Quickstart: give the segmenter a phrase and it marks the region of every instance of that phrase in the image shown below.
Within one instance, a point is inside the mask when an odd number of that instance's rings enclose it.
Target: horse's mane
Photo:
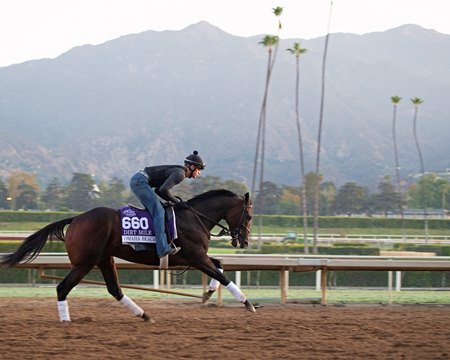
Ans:
[[[220,196],[229,197],[234,197],[239,196],[234,193],[234,192],[224,189],[219,189],[215,190],[211,190],[204,193],[200,194],[189,200],[190,205],[194,205],[209,199]]]

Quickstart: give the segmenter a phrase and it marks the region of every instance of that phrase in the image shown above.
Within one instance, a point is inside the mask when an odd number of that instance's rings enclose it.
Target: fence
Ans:
[[[229,255],[210,255],[221,260],[225,271],[236,271],[236,282],[239,287],[240,272],[256,270],[279,272],[280,300],[282,304],[286,303],[289,284],[289,272],[316,272],[317,285],[321,290],[321,304],[327,304],[327,277],[329,271],[388,271],[388,291],[393,292],[393,272],[396,271],[396,285],[398,291],[400,278],[399,274],[403,271],[450,271],[450,257],[425,257],[371,256],[332,256],[302,255],[249,255],[239,254]],[[17,265],[18,268],[38,269],[40,274],[49,277],[43,272],[47,269],[70,269],[70,263],[66,253],[42,253],[31,262]],[[116,259],[116,265],[118,269],[149,269],[159,272],[158,267],[133,263],[120,259]],[[170,270],[179,270],[184,268],[171,266]],[[220,290],[218,302],[223,302]],[[206,275],[202,282],[206,288]],[[155,289],[159,284],[154,283]]]

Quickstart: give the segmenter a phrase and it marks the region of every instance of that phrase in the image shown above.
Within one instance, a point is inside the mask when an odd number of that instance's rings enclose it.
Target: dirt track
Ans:
[[[194,301],[168,301],[140,300],[136,302],[157,322],[153,325],[136,318],[112,299],[68,298],[73,323],[59,323],[56,307],[56,300],[46,298],[30,299],[0,298],[0,359],[73,359],[234,359],[444,359],[450,359],[450,306],[404,306],[354,305],[345,307],[302,305],[266,305],[258,309],[256,314],[249,313],[238,304],[228,304],[224,307],[200,304]]]

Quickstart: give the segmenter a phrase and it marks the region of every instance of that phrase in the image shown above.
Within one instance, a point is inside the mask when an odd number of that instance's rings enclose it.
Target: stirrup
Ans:
[[[181,247],[174,246],[170,246],[170,250],[171,249],[169,253],[167,254],[170,255],[174,255],[178,253],[181,249]]]

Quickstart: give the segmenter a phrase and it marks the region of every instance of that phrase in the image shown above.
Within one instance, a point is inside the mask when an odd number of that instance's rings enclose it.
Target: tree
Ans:
[[[54,177],[48,185],[41,199],[46,209],[53,210],[58,210],[62,204],[61,203],[63,196],[63,191],[58,179]]]
[[[265,134],[266,116],[267,104],[267,100],[270,81],[274,60],[273,62],[272,57],[273,48],[278,46],[279,37],[275,36],[267,35],[258,43],[267,48],[268,52],[268,59],[266,71],[266,77],[265,86],[262,104],[260,112],[257,134],[257,138],[255,155],[253,172],[252,185],[252,194],[255,192],[256,178],[258,163],[260,163],[260,178],[263,174],[264,167]],[[260,179],[260,185],[263,181]]]
[[[114,178],[107,183],[102,182],[99,186],[100,190],[98,203],[103,206],[115,208],[119,208],[125,205],[125,194],[126,188],[122,180],[116,179],[118,178]]]
[[[240,195],[244,195],[248,190],[245,184],[245,183],[233,181],[234,180],[227,180],[223,182],[222,183],[222,187],[225,189],[232,191],[237,194]]]
[[[268,92],[270,80],[277,53],[279,41],[279,36],[266,35],[259,44],[261,44],[268,49],[268,60],[266,72],[266,79],[265,86],[258,127],[256,147],[254,163],[253,175],[251,192],[253,197],[255,189],[258,160],[260,164],[259,191],[260,193],[262,190],[264,179],[264,168],[265,146],[265,136],[266,122],[267,102]],[[258,247],[260,247],[262,243],[261,233],[262,229],[262,213],[259,213],[259,230]],[[276,17],[280,17],[284,8],[278,7],[273,9],[273,12]],[[279,19],[278,24],[278,34],[282,27]],[[259,209],[263,209],[264,207],[263,203],[259,203]],[[263,201],[264,196],[259,196],[259,202]]]
[[[386,217],[388,213],[396,210],[400,201],[399,193],[395,191],[395,187],[392,183],[390,176],[385,176],[382,182],[378,186],[379,192],[373,196],[373,206],[374,210],[384,213]]]
[[[323,123],[324,106],[325,98],[325,86],[326,64],[327,55],[329,39],[331,18],[333,1],[330,2],[330,7],[328,23],[327,32],[325,39],[324,51],[322,61],[322,69],[321,92],[319,118],[318,133],[316,153],[316,158],[315,171],[318,179],[320,175],[320,160],[321,142]],[[319,210],[320,184],[319,182],[315,188],[314,199],[314,219],[313,223],[314,229],[313,252],[317,253],[318,222]]]
[[[441,178],[436,174],[432,173],[430,173],[420,177],[417,182],[411,185],[408,190],[409,205],[412,207],[420,207],[424,206],[428,208],[438,209],[440,208],[445,209],[447,201],[447,196],[450,185],[450,183],[447,179]]]
[[[308,214],[313,215],[314,213],[314,200],[316,192],[316,188],[320,188],[320,184],[322,180],[322,176],[318,175],[314,172],[310,172],[306,174],[305,179],[305,187],[307,202],[307,208]]]
[[[410,99],[414,106],[413,125],[413,132],[417,151],[420,163],[420,170],[423,178],[425,174],[425,170],[424,163],[420,146],[417,134],[417,126],[418,110],[419,106],[424,102],[420,97],[415,97]],[[425,189],[424,188],[423,197],[423,204],[422,204],[424,216],[425,237],[426,237],[425,241],[428,242],[428,224],[427,213],[425,193]]]
[[[301,47],[301,43],[295,42],[293,48],[286,49],[292,54],[295,55],[296,61],[296,71],[295,94],[295,114],[297,129],[297,135],[299,147],[300,170],[300,185],[302,190],[302,194],[301,198],[302,202],[303,218],[303,227],[304,245],[304,249],[305,255],[309,253],[308,245],[307,228],[307,213],[306,192],[304,184],[305,182],[305,171],[304,160],[303,147],[301,127],[300,121],[299,104],[299,82],[300,78],[299,74],[300,64],[300,55],[306,53],[307,49]]]
[[[319,214],[324,215],[331,215],[332,213],[332,208],[335,202],[337,191],[335,184],[331,181],[324,181],[320,186],[320,201]]]
[[[10,209],[10,200],[7,199],[9,199],[8,190],[5,183],[1,178],[0,181],[0,209]]]
[[[221,182],[221,178],[218,176],[206,176],[204,177],[200,177],[195,180],[195,182],[190,183],[190,185],[191,191],[193,195],[197,195],[203,192],[208,191],[213,189],[217,189],[222,187]]]
[[[23,181],[18,187],[18,195],[15,202],[16,209],[21,209],[25,210],[38,209],[38,193],[35,188],[28,184]]]
[[[399,96],[391,96],[391,100],[393,104],[393,109],[392,132],[394,152],[395,169],[397,185],[397,191],[399,195],[399,199],[398,208],[400,213],[402,225],[403,234],[404,240],[406,237],[406,229],[405,225],[403,207],[404,205],[402,187],[401,189],[400,171],[396,133],[396,129],[397,107],[402,98]]]
[[[29,191],[33,190],[36,194],[40,194],[40,189],[36,179],[36,175],[20,171],[15,171],[9,176],[8,181],[8,196],[11,200],[11,209],[15,210],[19,208],[17,204],[17,200],[20,196],[22,191]],[[22,202],[25,198],[25,196],[21,198]]]
[[[450,182],[446,181],[444,182],[442,182],[442,184],[440,188],[440,193],[442,194],[441,201],[442,206],[442,210],[445,211],[449,202],[450,188]]]
[[[255,203],[255,207],[254,211],[261,214],[278,214],[279,204],[281,199],[282,191],[274,182],[267,181],[262,184],[262,189],[258,194]],[[264,208],[260,209],[261,204],[263,204]],[[260,197],[263,197],[263,201],[261,201]]]
[[[277,40],[277,44],[275,46],[273,59],[270,70],[272,71],[275,61],[278,50],[278,46],[279,42],[278,41],[280,32],[282,28],[282,24],[280,18],[283,12],[283,7],[275,7],[277,8],[272,8],[273,14],[278,18],[277,37],[276,35]]]
[[[254,194],[256,182],[257,165],[259,158],[259,153],[261,150],[261,169],[260,173],[263,174],[264,155],[265,139],[265,123],[267,99],[270,79],[275,62],[279,43],[279,33],[282,27],[280,19],[278,22],[278,36],[267,35],[258,43],[264,46],[268,51],[268,61],[266,71],[266,77],[264,93],[260,114],[258,126],[256,146],[251,193]],[[280,17],[283,11],[283,7],[277,7],[272,9],[275,16]],[[260,179],[260,185],[264,181]]]
[[[289,215],[297,215],[301,210],[302,197],[301,195],[302,189],[295,187],[285,186],[281,188],[281,193],[280,200],[278,208],[280,214]]]
[[[334,211],[339,214],[345,213],[350,217],[352,214],[359,213],[363,210],[364,206],[365,198],[365,193],[364,188],[360,186],[353,182],[347,182],[339,189],[336,198],[334,205]]]
[[[207,176],[196,179],[196,181],[190,183],[190,186],[192,194],[197,195],[203,192],[215,189],[226,189],[234,192],[239,195],[243,195],[244,193],[248,191],[246,185],[242,183],[230,180],[223,181],[220,177],[216,176]]]
[[[65,201],[68,207],[73,210],[78,211],[85,211],[91,209],[97,205],[97,201],[96,196],[93,191],[95,188],[95,182],[89,174],[79,173],[74,173],[71,181],[66,190],[66,197]]]

